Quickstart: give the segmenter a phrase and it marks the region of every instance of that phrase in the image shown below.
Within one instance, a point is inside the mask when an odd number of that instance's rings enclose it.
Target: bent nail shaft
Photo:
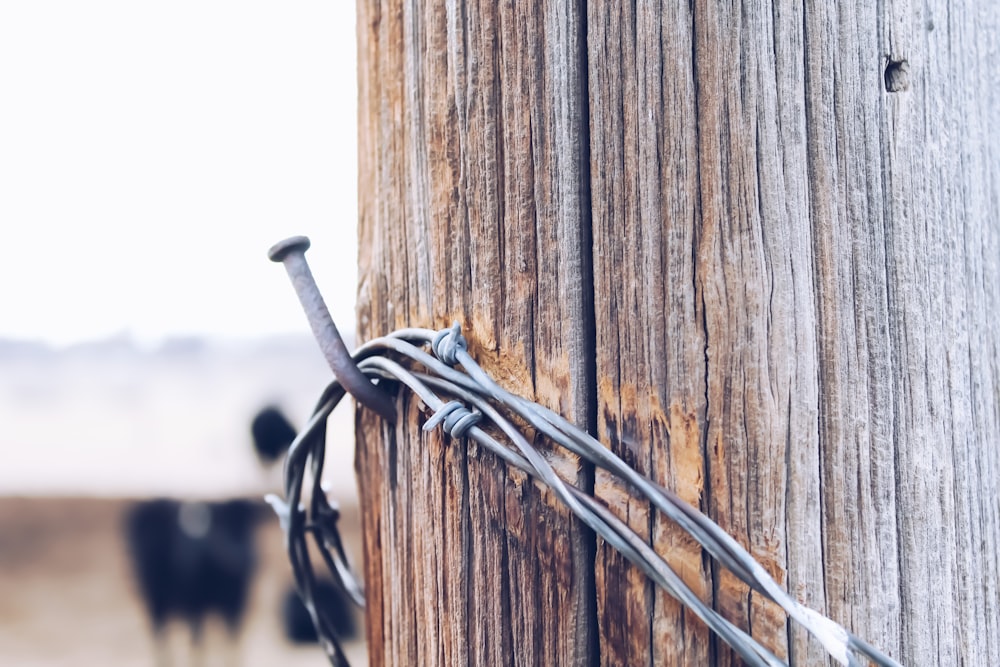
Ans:
[[[351,356],[331,316],[313,277],[304,253],[310,246],[309,238],[302,236],[295,236],[280,242],[270,249],[268,255],[271,260],[284,265],[316,339],[325,358],[341,384],[359,403],[376,412],[389,423],[396,423],[396,410],[392,398],[385,390],[377,386],[359,370]]]

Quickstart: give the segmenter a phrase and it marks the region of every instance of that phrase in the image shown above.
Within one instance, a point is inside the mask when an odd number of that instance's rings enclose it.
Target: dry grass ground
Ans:
[[[121,514],[128,501],[113,499],[71,498],[0,498],[0,664],[25,667],[155,665],[152,646],[140,604],[135,596],[119,529]],[[240,644],[238,664],[244,667],[326,665],[326,660],[318,646],[292,646],[283,639],[278,618],[278,601],[291,576],[276,521],[268,522],[257,535],[262,560]],[[228,657],[221,629],[210,631],[205,667],[227,664]],[[360,545],[357,511],[347,507],[341,522],[347,542]],[[178,629],[170,639],[177,665],[187,665],[187,644]],[[352,665],[366,665],[367,657],[362,641],[348,647]]]

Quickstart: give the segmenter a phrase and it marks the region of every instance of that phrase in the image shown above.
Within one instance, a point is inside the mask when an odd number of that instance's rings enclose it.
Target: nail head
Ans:
[[[309,248],[311,244],[308,237],[299,235],[290,237],[279,242],[272,246],[268,252],[268,256],[271,261],[278,262],[282,262],[289,253],[296,251],[304,252]]]

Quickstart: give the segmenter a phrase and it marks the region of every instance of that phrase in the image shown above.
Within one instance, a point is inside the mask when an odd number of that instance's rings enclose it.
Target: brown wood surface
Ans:
[[[540,401],[585,427],[590,423],[593,347],[589,313],[590,275],[582,21],[573,8],[558,3],[363,3],[359,3],[361,202],[361,296],[359,330],[362,340],[402,326],[447,327],[454,319],[462,323],[473,353],[503,385]],[[405,665],[587,665],[595,654],[593,540],[555,499],[522,474],[508,471],[491,455],[419,430],[423,420],[413,402],[405,402],[399,427],[383,431],[366,416],[359,431],[357,464],[364,509],[372,664]],[[552,462],[570,479],[588,489],[593,481],[574,459],[564,456]]]
[[[1000,7],[995,3],[748,3],[420,3],[359,1],[361,282],[359,332],[363,340],[405,325],[440,327],[462,321],[474,355],[505,387],[535,398],[591,429],[624,459],[710,514],[797,597],[909,664],[1000,664],[1000,496],[1000,139]],[[404,421],[391,430],[364,413],[359,423],[358,470],[363,500],[372,664],[690,665],[731,664],[735,659],[700,623],[574,522],[550,495],[477,449],[421,433],[417,405],[403,404]],[[711,563],[690,539],[606,477],[559,455],[557,469],[594,492],[657,548],[702,597],[794,664],[825,665],[822,651],[772,605]]]

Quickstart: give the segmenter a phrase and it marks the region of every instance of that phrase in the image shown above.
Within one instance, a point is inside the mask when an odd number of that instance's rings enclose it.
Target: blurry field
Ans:
[[[277,490],[277,469],[265,472],[253,457],[249,429],[250,419],[266,402],[281,405],[297,428],[304,424],[332,374],[310,336],[234,342],[208,342],[197,339],[175,341],[155,350],[139,349],[124,338],[59,351],[0,342],[0,495],[37,495],[41,494],[119,496],[184,495],[206,497],[256,494]],[[334,492],[343,502],[356,496],[353,472],[353,427],[350,406],[344,405],[332,414],[328,458]]]
[[[121,514],[131,498],[166,496],[178,498],[260,497],[279,488],[278,466],[266,471],[252,455],[248,421],[265,402],[281,405],[297,427],[303,424],[331,374],[309,338],[301,338],[227,344],[179,341],[158,350],[141,350],[124,340],[60,351],[0,342],[0,666],[155,665],[154,656],[142,609],[135,595],[120,530]],[[259,530],[260,563],[236,663],[245,667],[325,665],[327,660],[318,646],[295,647],[283,640],[278,614],[280,597],[292,578],[275,519]],[[342,529],[358,570],[360,554],[349,406],[342,406],[331,418],[327,481],[343,512]],[[223,629],[209,626],[204,666],[227,665]],[[191,664],[184,629],[177,627],[171,638],[175,666]],[[353,665],[367,664],[363,643],[357,641],[348,651]]]
[[[119,531],[120,517],[127,501],[104,499],[7,498],[0,501],[0,664],[30,667],[66,665],[155,665],[143,612],[134,593]],[[269,522],[257,535],[262,560],[240,644],[240,664],[246,667],[325,665],[327,660],[317,645],[292,646],[281,635],[278,612],[280,595],[292,579],[276,522]],[[226,664],[225,639],[222,628],[211,628],[207,644],[205,666]],[[359,545],[357,511],[346,507],[341,525],[350,544]],[[188,664],[186,632],[177,626],[171,638],[177,665]],[[357,641],[349,647],[352,665],[367,664],[363,644]]]

